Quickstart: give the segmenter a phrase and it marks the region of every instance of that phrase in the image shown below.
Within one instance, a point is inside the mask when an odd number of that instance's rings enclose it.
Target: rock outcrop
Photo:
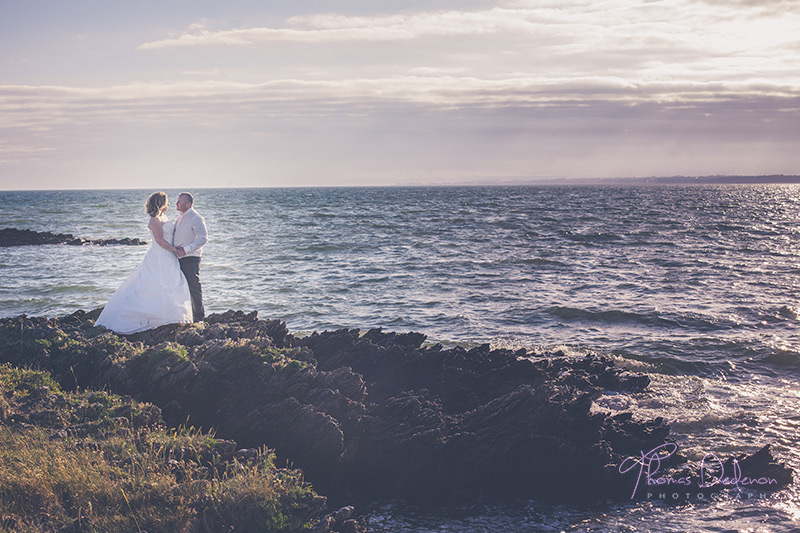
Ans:
[[[213,427],[220,437],[234,440],[246,447],[268,446],[305,471],[308,479],[324,492],[359,496],[420,499],[435,504],[480,497],[537,497],[569,501],[631,497],[638,469],[621,474],[620,465],[668,442],[669,426],[661,419],[637,421],[628,413],[611,416],[591,409],[592,401],[610,390],[628,394],[645,390],[649,378],[621,370],[605,357],[532,356],[524,351],[493,350],[487,345],[469,349],[426,345],[424,335],[351,330],[328,331],[299,338],[290,334],[284,323],[237,311],[211,315],[203,324],[167,326],[123,338],[94,325],[99,309],[87,314],[83,310],[59,319],[22,317],[0,319],[0,361],[48,369],[66,387],[102,387],[159,405],[168,423]],[[781,479],[778,488],[791,481],[791,470],[776,463],[767,450],[758,456],[758,465]],[[664,460],[664,467],[683,465],[678,453]]]
[[[58,234],[47,232],[38,232],[31,230],[11,228],[0,229],[0,247],[6,247],[32,245],[61,244],[74,245],[78,246],[85,245],[135,245],[135,246],[148,244],[147,242],[137,238],[109,239],[89,239],[76,237],[70,234]]]

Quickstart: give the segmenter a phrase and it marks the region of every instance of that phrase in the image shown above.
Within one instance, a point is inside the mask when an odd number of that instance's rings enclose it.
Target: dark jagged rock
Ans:
[[[123,338],[93,325],[99,311],[79,312],[57,319],[22,317],[0,319],[0,361],[49,369],[65,387],[103,387],[159,405],[168,423],[214,427],[219,435],[250,449],[267,445],[305,471],[309,479],[324,490],[374,497],[402,497],[442,503],[482,496],[544,497],[554,499],[629,499],[636,480],[636,468],[623,475],[619,467],[668,443],[669,426],[661,419],[637,421],[628,413],[612,416],[591,410],[592,401],[609,391],[636,392],[647,388],[648,377],[622,371],[604,357],[529,356],[523,351],[491,350],[488,344],[471,349],[425,346],[423,334],[349,330],[315,333],[301,339],[290,334],[284,324],[237,311],[211,315],[204,324],[170,325]],[[747,467],[781,478],[777,488],[785,486],[789,470],[775,462],[768,450],[755,455]],[[679,467],[683,460],[677,452],[669,458],[670,467]]]
[[[31,230],[11,228],[0,229],[0,247],[6,247],[32,245],[63,244],[72,245],[133,245],[137,246],[149,244],[147,242],[137,238],[107,239],[88,239],[76,237],[70,234],[59,234],[48,232],[39,232]]]

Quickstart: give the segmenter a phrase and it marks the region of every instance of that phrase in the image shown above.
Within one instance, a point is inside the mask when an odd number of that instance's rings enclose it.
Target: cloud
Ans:
[[[45,154],[54,150],[52,147],[46,146],[22,144],[17,144],[5,142],[0,142],[0,164],[24,161],[31,161],[40,160]]]
[[[628,105],[655,103],[686,106],[701,106],[711,102],[754,99],[779,102],[800,97],[800,87],[764,79],[725,81],[702,81],[680,80],[644,81],[613,76],[579,75],[568,77],[522,76],[503,78],[487,78],[441,73],[437,75],[406,75],[372,79],[318,80],[286,79],[257,83],[209,80],[168,83],[135,83],[102,87],[38,86],[0,85],[0,111],[5,127],[47,127],[50,122],[83,121],[98,117],[130,121],[187,116],[213,105],[227,109],[232,116],[243,106],[256,105],[272,108],[274,113],[314,115],[321,109],[328,110],[339,107],[367,112],[382,106],[423,105],[431,109],[483,108],[517,106],[588,105],[599,102],[612,102]]]
[[[63,151],[79,145],[95,153],[98,147],[115,141],[121,147],[135,146],[135,138],[159,138],[170,146],[179,138],[209,137],[228,145],[236,138],[268,139],[275,147],[289,139],[317,139],[320,146],[337,141],[340,151],[351,150],[342,144],[348,139],[359,147],[390,139],[380,150],[407,145],[430,151],[414,139],[423,138],[444,155],[460,138],[475,137],[487,147],[505,143],[507,157],[529,158],[524,143],[536,138],[540,146],[565,143],[561,150],[582,138],[588,146],[593,135],[601,145],[625,131],[646,132],[645,138],[706,135],[711,138],[763,139],[766,134],[778,141],[796,143],[797,133],[792,119],[800,110],[800,90],[766,81],[756,84],[736,84],[663,81],[639,84],[613,77],[533,78],[484,79],[450,75],[328,81],[280,80],[254,84],[226,82],[132,84],[90,88],[58,86],[0,86],[0,143],[0,158],[5,163],[26,160],[56,149]],[[633,145],[643,142],[632,135],[626,140]],[[508,147],[518,147],[516,157]]]
[[[712,173],[791,173],[800,162],[796,150],[800,94],[781,96],[782,86],[756,86],[748,93],[719,84],[677,84],[673,82],[638,86],[620,78],[485,79],[456,76],[403,77],[316,82],[285,80],[256,84],[214,82],[162,84],[135,84],[88,88],[49,86],[0,86],[0,139],[7,139],[0,161],[7,177],[17,168],[47,176],[73,176],[74,183],[84,183],[93,175],[99,188],[110,174],[137,184],[143,177],[176,179],[182,175],[198,186],[219,186],[220,176],[233,177],[237,186],[351,184],[355,178],[374,185],[391,174],[393,183],[419,175],[421,180],[446,180],[458,176],[601,176]]]
[[[278,41],[313,43],[356,41],[401,41],[433,36],[477,35],[507,31],[528,30],[537,25],[536,21],[530,19],[531,11],[495,8],[490,10],[472,12],[456,11],[427,12],[412,14],[398,14],[367,17],[358,17],[329,14],[291,17],[286,22],[287,28],[255,27],[251,28],[210,31],[204,22],[191,25],[187,31],[177,36],[142,44],[138,48],[144,50],[171,47],[209,45],[255,45]]]
[[[773,44],[796,40],[794,33],[774,32],[769,28],[791,29],[797,25],[800,9],[797,4],[779,0],[765,3],[753,0],[726,2],[715,0],[666,0],[658,2],[629,2],[625,0],[548,2],[526,0],[506,2],[504,6],[472,11],[427,11],[369,16],[346,16],[333,13],[298,16],[287,19],[283,27],[259,27],[211,30],[206,20],[190,25],[188,29],[166,38],[141,44],[140,50],[178,47],[226,45],[231,46],[255,46],[278,42],[323,43],[374,41],[405,41],[436,37],[452,37],[502,35],[528,36],[533,44],[550,43],[567,45],[567,50],[590,54],[618,48],[634,52],[638,49],[664,50],[675,46],[713,53],[745,47],[742,37],[747,36],[747,46],[764,42]]]
[[[205,21],[167,38],[139,45],[140,50],[202,46],[247,47],[231,58],[241,62],[255,57],[254,47],[280,44],[285,47],[276,56],[297,58],[296,71],[312,72],[322,67],[297,44],[327,46],[319,51],[333,61],[325,65],[332,78],[367,78],[391,70],[414,74],[430,69],[448,71],[464,78],[497,79],[544,77],[549,78],[622,78],[634,85],[675,81],[701,84],[715,81],[746,84],[748,79],[771,79],[774,84],[800,86],[796,73],[797,38],[795,29],[800,26],[800,5],[787,8],[779,15],[749,2],[723,3],[712,0],[667,0],[641,3],[624,0],[547,2],[514,1],[490,9],[471,11],[438,11],[362,16],[320,14],[288,18],[283,26],[211,30]],[[369,47],[358,46],[364,42],[383,42],[380,61],[369,55]],[[336,72],[344,65],[349,67],[345,75]],[[331,46],[350,46],[331,53]],[[776,0],[769,7],[787,6]]]

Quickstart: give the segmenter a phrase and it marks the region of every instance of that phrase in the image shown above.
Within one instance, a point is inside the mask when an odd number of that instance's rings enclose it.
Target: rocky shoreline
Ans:
[[[646,453],[670,443],[669,426],[663,419],[636,421],[629,412],[613,416],[590,409],[594,400],[610,391],[630,395],[646,390],[650,379],[620,369],[601,356],[569,357],[559,353],[532,356],[523,350],[492,350],[487,344],[471,349],[426,344],[424,334],[350,330],[328,331],[301,337],[291,335],[284,323],[237,311],[212,315],[202,324],[168,326],[129,336],[119,336],[93,324],[100,310],[52,319],[22,316],[0,319],[0,361],[49,371],[64,389],[104,389],[155,404],[172,427],[187,424],[215,429],[217,435],[251,449],[267,446],[300,469],[319,491],[347,499],[405,499],[439,505],[481,498],[540,498],[571,503],[612,499],[620,501],[645,497],[646,485],[634,489],[644,466]],[[737,459],[749,475],[776,479],[766,490],[777,490],[791,483],[792,471],[776,461],[766,447],[750,457]],[[686,461],[677,452],[662,460],[660,475],[686,468]],[[697,471],[689,471],[687,480],[696,481]],[[641,467],[620,471],[632,463]]]
[[[89,239],[77,237],[70,234],[60,234],[48,232],[40,232],[24,229],[8,228],[0,229],[0,247],[24,246],[32,245],[64,244],[77,246],[90,245],[98,245],[102,246],[111,245],[124,245],[137,246],[149,244],[148,242],[137,238],[107,239]]]

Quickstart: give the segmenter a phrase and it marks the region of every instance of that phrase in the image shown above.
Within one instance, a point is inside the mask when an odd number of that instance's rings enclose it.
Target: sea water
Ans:
[[[422,332],[433,342],[527,349],[531,353],[600,354],[613,358],[618,366],[649,374],[653,384],[645,394],[603,396],[592,408],[610,412],[630,411],[642,419],[662,416],[669,420],[681,453],[691,460],[751,452],[770,443],[776,455],[800,473],[800,382],[800,185],[612,186],[229,189],[196,189],[194,206],[206,219],[210,237],[200,267],[207,313],[238,309],[285,321],[292,332],[348,328]],[[656,493],[647,501],[586,506],[525,501],[430,510],[383,502],[367,510],[371,531],[790,531],[800,526],[800,495],[794,487],[777,495],[728,492],[701,500]],[[100,307],[146,253],[146,247],[49,245],[0,248],[0,316],[57,316]],[[150,238],[143,206],[150,190],[0,192],[0,226],[71,234],[86,238]],[[172,207],[179,191],[168,191]]]

